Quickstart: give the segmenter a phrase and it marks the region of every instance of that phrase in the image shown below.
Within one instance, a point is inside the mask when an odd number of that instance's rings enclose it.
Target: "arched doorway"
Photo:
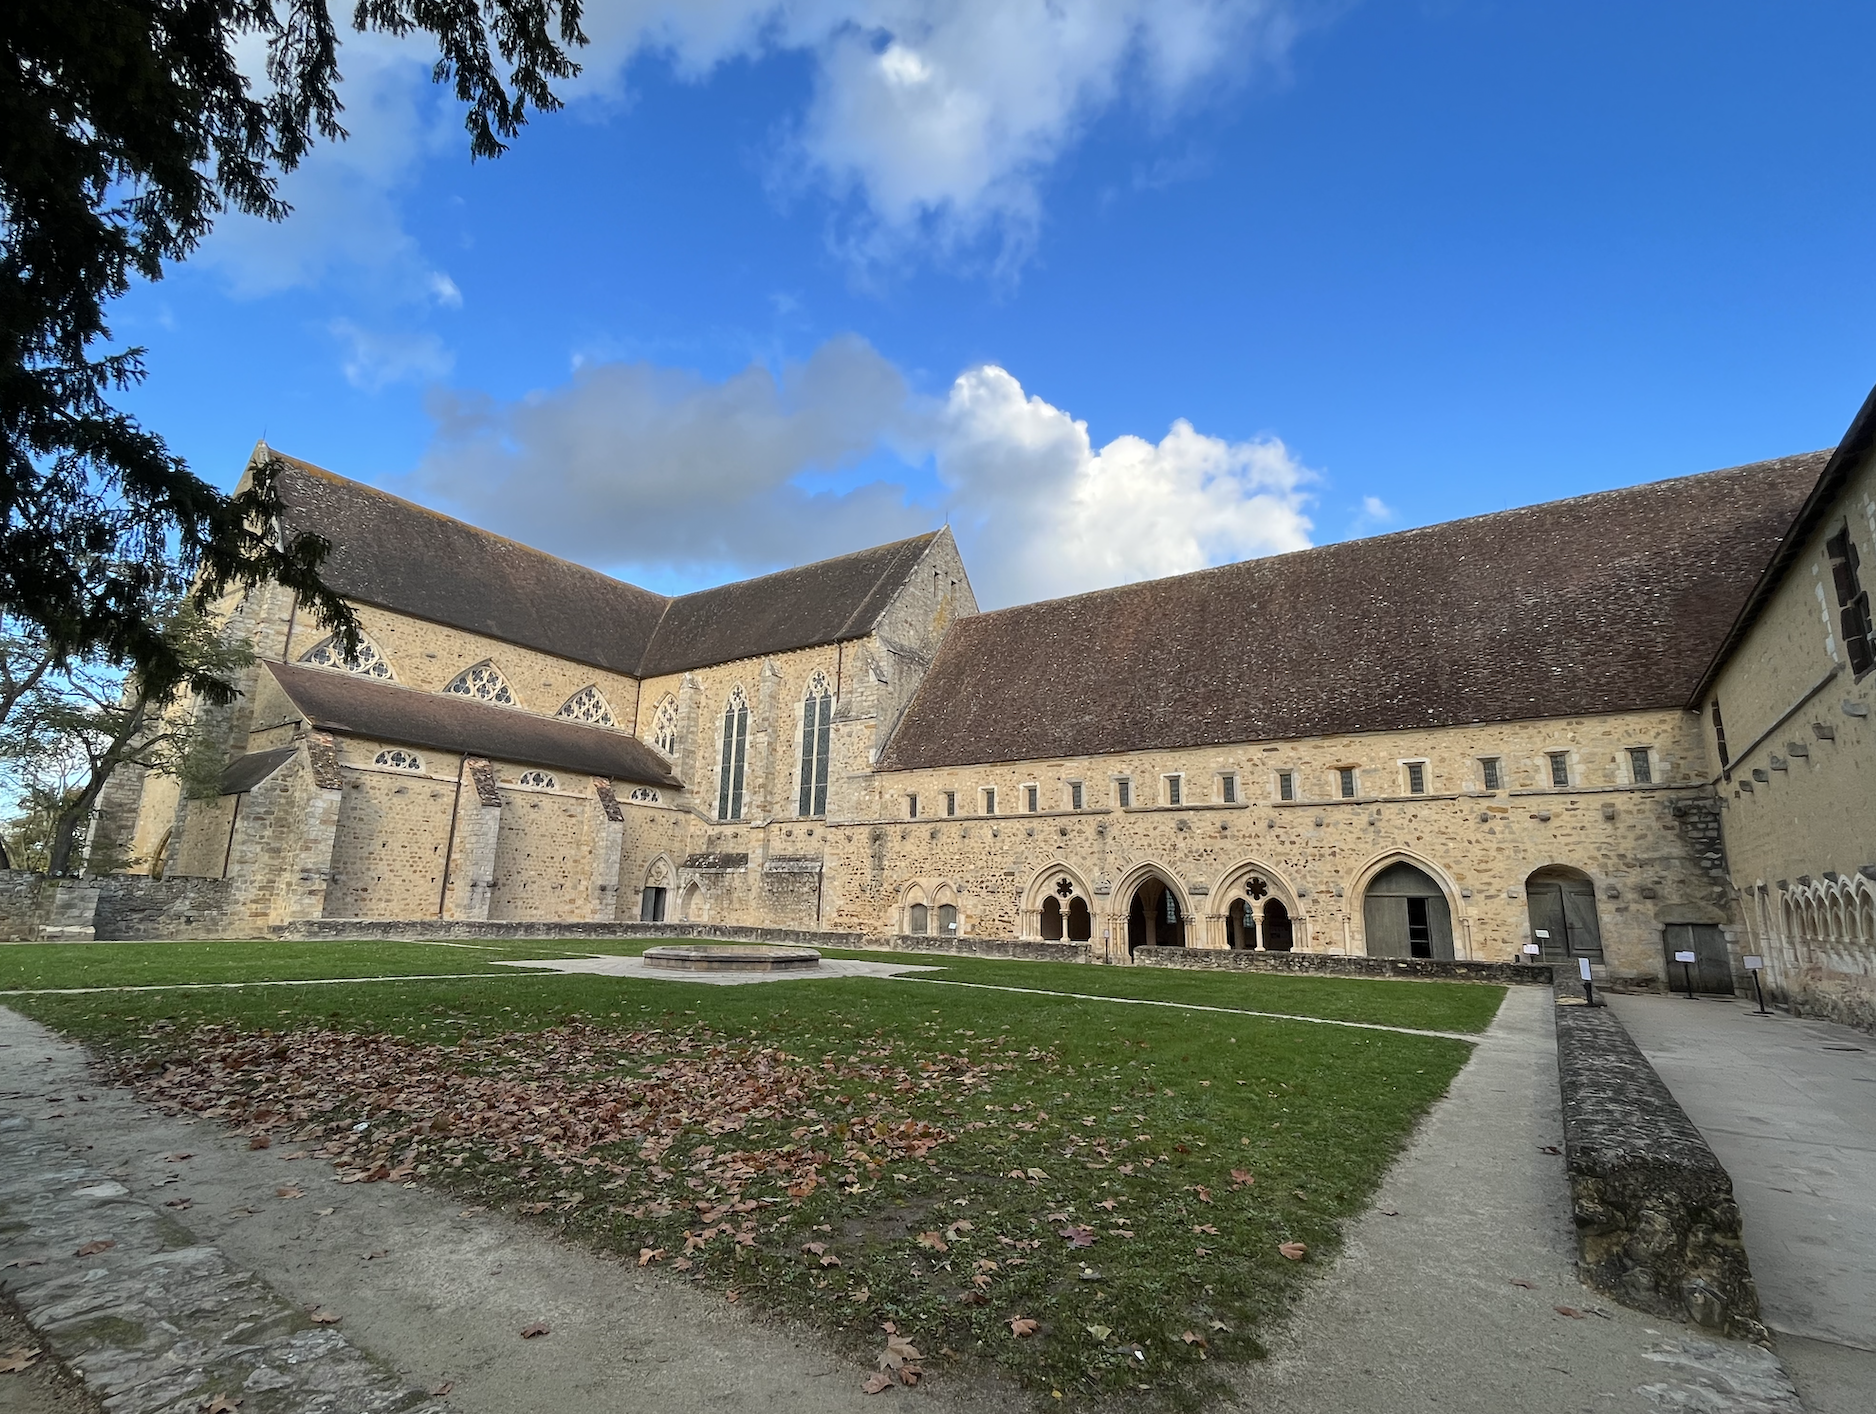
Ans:
[[[1451,909],[1444,891],[1430,875],[1404,860],[1383,869],[1369,884],[1364,896],[1363,912],[1366,949],[1368,956],[1454,960]]]
[[[1582,871],[1562,866],[1550,866],[1534,872],[1525,882],[1532,938],[1546,960],[1585,957],[1598,962],[1603,956],[1593,881]]]
[[[680,916],[683,921],[702,921],[704,913],[702,891],[698,883],[692,881],[682,895]]]
[[[1246,950],[1258,948],[1269,951],[1291,951],[1294,947],[1295,937],[1293,919],[1286,905],[1279,899],[1272,897],[1262,900],[1260,913],[1257,905],[1246,899],[1233,900],[1227,915],[1227,946],[1233,949]]]
[[[1060,900],[1053,895],[1044,900],[1041,912],[1040,927],[1042,939],[1050,941],[1061,941],[1064,933],[1064,917]]]
[[[1281,900],[1272,898],[1265,903],[1260,930],[1264,949],[1273,952],[1286,952],[1292,950],[1294,943],[1294,931],[1290,914]]]
[[[1070,900],[1067,912],[1067,928],[1069,942],[1089,942],[1092,936],[1092,916],[1088,904],[1083,898],[1076,896]]]
[[[1129,906],[1128,919],[1128,941],[1129,953],[1141,946],[1184,946],[1186,941],[1186,915],[1174,890],[1162,879],[1150,875],[1136,888]]]

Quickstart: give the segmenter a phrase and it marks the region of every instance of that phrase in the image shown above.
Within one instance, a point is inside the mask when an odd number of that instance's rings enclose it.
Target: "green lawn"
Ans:
[[[5,1002],[97,1047],[152,1097],[331,1159],[346,1177],[412,1177],[521,1212],[577,1238],[827,1330],[862,1354],[880,1347],[888,1320],[924,1354],[928,1375],[993,1361],[1053,1402],[1119,1394],[1189,1408],[1217,1390],[1213,1362],[1258,1357],[1265,1335],[1472,1049],[1465,1041],[1163,1007],[857,977],[738,987],[518,972],[492,961],[637,948],[563,943],[476,950],[379,943],[54,945],[0,948],[0,988],[500,971],[508,981],[386,981],[353,985],[16,996]],[[1173,972],[928,957],[948,980],[1461,1030],[1486,1026],[1504,992],[1480,985]],[[1299,1263],[1277,1250],[1296,1241],[1308,1247]]]

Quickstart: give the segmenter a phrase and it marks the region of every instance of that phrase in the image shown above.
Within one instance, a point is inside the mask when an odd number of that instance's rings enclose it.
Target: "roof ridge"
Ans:
[[[675,604],[730,588],[759,585],[766,580],[824,568],[864,556],[889,551],[898,551],[919,541],[929,541],[939,535],[940,531],[930,531],[900,540],[868,546],[823,559],[781,568],[759,575],[730,580],[670,597],[669,602]]]
[[[1342,551],[1350,547],[1478,525],[1485,522],[1606,499],[1818,457],[1827,457],[1835,449],[1824,448],[1673,477],[1616,487],[1420,525],[1302,547],[1161,576],[983,611],[972,617],[978,620],[989,620],[1045,605],[1070,603],[1139,590],[1149,586],[1224,574],[1249,565]]]

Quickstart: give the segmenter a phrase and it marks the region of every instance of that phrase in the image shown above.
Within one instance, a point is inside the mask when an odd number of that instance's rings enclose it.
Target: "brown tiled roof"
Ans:
[[[645,655],[640,676],[648,677],[861,637],[869,632],[938,533],[934,532],[824,561],[682,596],[669,602]]]
[[[491,705],[456,695],[422,692],[354,674],[268,661],[266,667],[308,723],[320,729],[407,745],[474,754],[508,762],[561,769],[642,784],[679,786],[661,758],[641,741],[623,733]]]
[[[218,788],[221,795],[240,794],[251,790],[297,755],[297,747],[285,746],[246,754],[232,758],[223,769]]]
[[[1820,452],[1544,504],[975,616],[955,624],[881,760],[882,769],[907,769],[1682,706],[1830,454]]]
[[[321,572],[327,583],[348,598],[623,673],[634,674],[667,602],[662,596],[504,538],[273,451],[285,466],[279,483],[289,531],[312,531],[328,539],[332,548]]]
[[[329,585],[352,599],[642,678],[839,641],[868,634],[934,537],[930,534],[671,599],[579,566],[268,449],[285,466],[280,482],[287,529],[318,532],[333,546],[322,571]]]

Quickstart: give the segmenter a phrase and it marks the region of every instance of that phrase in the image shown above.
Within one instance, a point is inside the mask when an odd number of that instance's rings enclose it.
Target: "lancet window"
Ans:
[[[726,821],[742,818],[748,730],[748,708],[743,689],[739,686],[733,690],[723,715],[719,786],[718,819]]]
[[[816,672],[810,681],[804,703],[798,807],[798,814],[805,817],[825,816],[826,809],[833,700],[831,687],[824,673]]]

